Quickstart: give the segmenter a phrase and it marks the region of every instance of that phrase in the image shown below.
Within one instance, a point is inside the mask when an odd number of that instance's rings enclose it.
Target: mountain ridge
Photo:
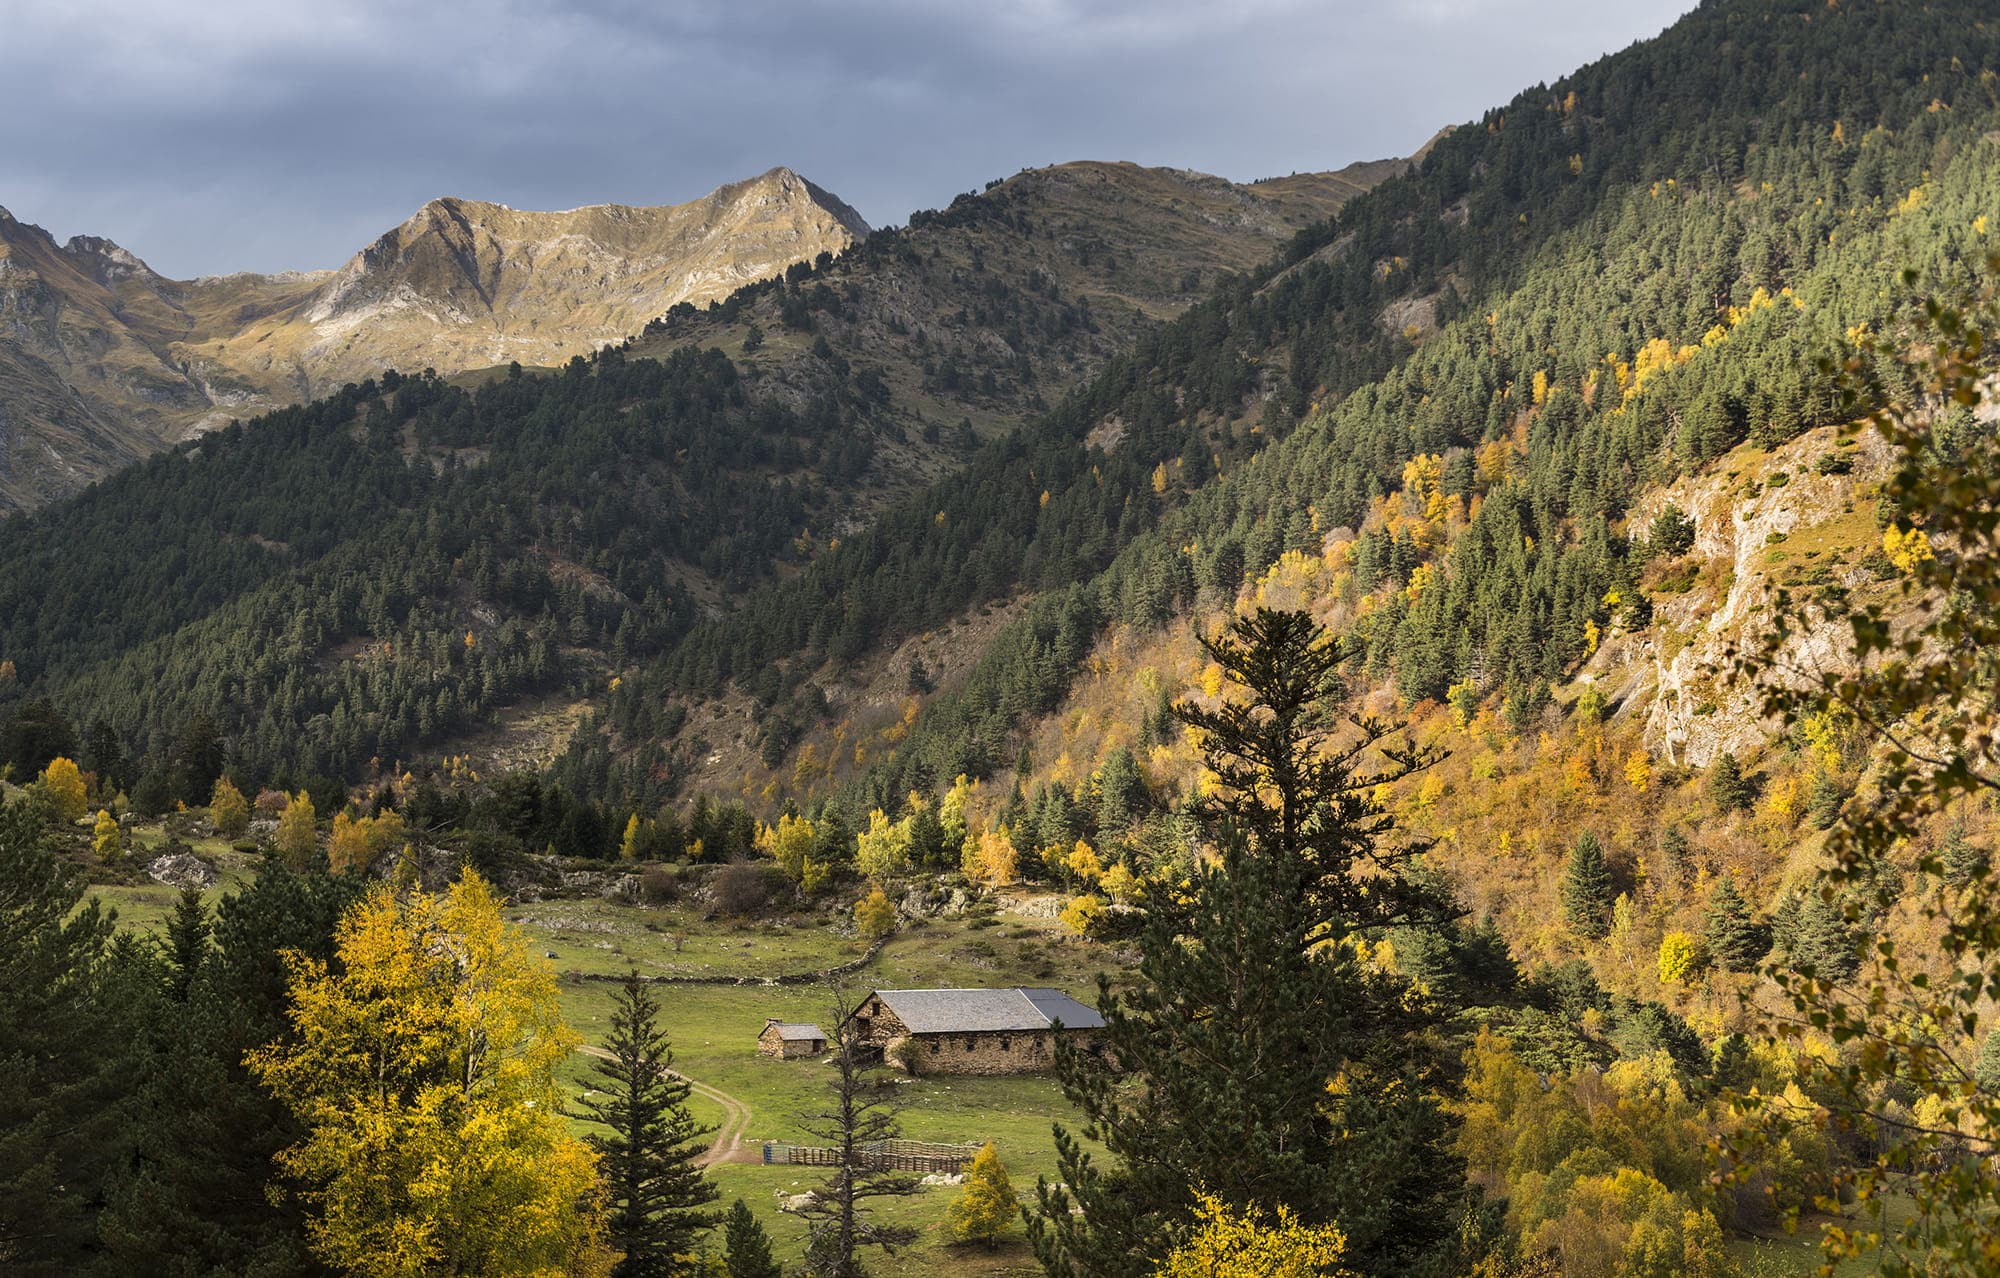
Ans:
[[[625,338],[679,301],[708,301],[801,260],[843,251],[868,235],[868,225],[849,205],[786,167],[778,167],[676,206],[596,204],[545,214],[462,197],[435,198],[332,270],[167,279],[131,251],[102,236],[78,234],[61,243],[40,227],[0,214],[0,400],[14,409],[0,417],[0,511],[32,507],[178,440],[252,412],[315,397],[392,367],[461,370],[514,361],[551,364]]]

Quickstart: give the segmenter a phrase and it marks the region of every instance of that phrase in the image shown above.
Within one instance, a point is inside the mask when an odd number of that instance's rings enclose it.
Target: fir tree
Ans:
[[[83,905],[84,876],[61,858],[33,804],[0,802],[0,1080],[0,1232],[0,1267],[20,1275],[69,1273],[81,1264],[91,1225],[85,1211],[117,1144],[111,1127],[105,1027],[96,1000],[113,921],[94,900]]]
[[[1722,966],[1733,972],[1750,972],[1769,950],[1772,942],[1770,927],[1757,921],[1732,879],[1723,879],[1712,893],[1706,915],[1704,937],[1709,951]]]
[[[625,1254],[614,1271],[621,1278],[650,1278],[699,1272],[694,1260],[695,1241],[720,1218],[701,1209],[719,1197],[719,1192],[703,1175],[696,1161],[708,1147],[700,1139],[714,1129],[699,1126],[686,1109],[693,1085],[671,1070],[673,1057],[666,1037],[657,1026],[659,1006],[642,981],[628,975],[612,1014],[607,1057],[595,1066],[603,1099],[588,1095],[579,1105],[585,1114],[611,1132],[589,1138],[601,1157],[611,1211],[607,1241]]]
[[[1690,856],[1691,850],[1686,837],[1678,825],[1668,825],[1661,833],[1658,844],[1660,854],[1662,874],[1666,881],[1678,885],[1685,884],[1691,876]]]
[[[1602,939],[1610,930],[1614,895],[1612,879],[1599,842],[1591,832],[1585,831],[1579,837],[1570,854],[1561,884],[1561,904],[1565,920],[1576,934],[1590,940]]]
[[[856,1255],[862,1247],[879,1246],[889,1253],[915,1239],[917,1232],[906,1227],[882,1225],[870,1219],[869,1201],[877,1198],[910,1196],[921,1191],[919,1179],[870,1165],[863,1156],[863,1146],[896,1138],[900,1133],[893,1090],[877,1085],[878,1058],[867,1054],[867,1047],[853,1037],[854,1000],[836,986],[829,1011],[834,1037],[831,1058],[834,1076],[828,1083],[830,1098],[827,1108],[800,1117],[803,1129],[840,1153],[839,1160],[809,1205],[800,1211],[809,1224],[806,1269],[815,1278],[862,1278],[865,1272]]]
[[[1961,887],[1986,872],[1988,865],[1987,853],[1969,840],[1962,824],[1953,823],[1948,829],[1937,853],[1945,881],[1955,887]]]
[[[723,1260],[723,1270],[728,1278],[782,1278],[782,1269],[773,1258],[769,1236],[741,1198],[734,1201],[724,1219],[725,1254]]]
[[[1110,1278],[1149,1273],[1195,1227],[1195,1186],[1208,1185],[1236,1208],[1286,1206],[1306,1225],[1337,1223],[1350,1239],[1352,1267],[1369,1274],[1421,1272],[1453,1247],[1466,1190],[1462,1163],[1450,1149],[1452,1121],[1438,1103],[1429,1038],[1435,1015],[1402,978],[1364,963],[1344,938],[1449,918],[1452,912],[1415,868],[1425,845],[1394,840],[1391,820],[1371,799],[1374,785],[1425,767],[1432,756],[1385,745],[1386,725],[1357,718],[1354,738],[1335,744],[1325,696],[1341,651],[1307,615],[1259,610],[1204,646],[1249,696],[1212,711],[1182,704],[1176,713],[1204,736],[1208,765],[1223,783],[1200,811],[1218,862],[1198,868],[1186,889],[1147,894],[1139,972],[1129,991],[1116,992],[1100,977],[1101,1055],[1059,1044],[1056,1069],[1066,1097],[1085,1115],[1084,1133],[1106,1145],[1117,1166],[1102,1171],[1069,1131],[1056,1132],[1062,1186],[1040,1181],[1028,1224],[1036,1252],[1049,1272]],[[1377,749],[1386,762],[1369,766],[1363,756]]]
[[[1785,947],[1788,966],[1795,972],[1809,972],[1819,980],[1833,982],[1849,980],[1859,972],[1860,963],[1852,930],[1841,907],[1827,901],[1817,890],[1797,894],[1789,903]]]
[[[1841,807],[1846,798],[1846,792],[1832,776],[1822,772],[1817,774],[1808,796],[1807,815],[1814,828],[1822,830],[1830,829],[1839,819]]]
[[[176,1003],[186,1003],[209,948],[210,922],[201,889],[191,885],[183,887],[177,897],[173,914],[169,918],[162,948],[168,964],[168,984],[171,997]]]
[[[1982,1040],[1973,1065],[1973,1077],[1976,1084],[1981,1090],[1993,1095],[2000,1095],[2000,1032],[1989,1029]]]
[[[1752,784],[1744,774],[1734,753],[1724,752],[1712,764],[1706,778],[1707,793],[1718,812],[1724,815],[1749,807],[1754,796]]]

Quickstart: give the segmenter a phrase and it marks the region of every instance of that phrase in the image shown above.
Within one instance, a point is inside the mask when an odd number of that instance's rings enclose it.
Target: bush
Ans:
[[[640,872],[640,898],[647,905],[667,905],[679,899],[681,892],[678,875],[667,866],[648,866]]]
[[[1691,549],[1695,541],[1696,527],[1692,520],[1676,506],[1668,505],[1652,522],[1647,539],[1649,552],[1655,557],[1678,557]]]
[[[726,865],[714,875],[714,905],[721,914],[731,917],[746,917],[758,913],[770,903],[776,885],[772,879],[781,873],[771,866],[747,863]]]

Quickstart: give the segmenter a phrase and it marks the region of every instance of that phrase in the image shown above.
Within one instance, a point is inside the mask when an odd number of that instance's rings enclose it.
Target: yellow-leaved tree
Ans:
[[[1352,1272],[1340,1266],[1347,1246],[1343,1233],[1334,1225],[1301,1226],[1287,1207],[1279,1204],[1274,1222],[1253,1207],[1239,1212],[1209,1193],[1201,1192],[1196,1197],[1197,1230],[1155,1270],[1155,1278],[1350,1278]]]
[[[317,847],[316,823],[317,819],[316,809],[309,795],[304,790],[292,796],[279,819],[276,834],[276,848],[295,867],[302,867]]]
[[[897,908],[879,886],[855,903],[854,914],[857,928],[864,937],[872,941],[888,935],[895,928]]]
[[[338,1271],[383,1278],[425,1275],[604,1275],[615,1258],[604,1245],[603,1192],[595,1156],[567,1127],[556,1069],[581,1039],[561,1019],[553,973],[501,917],[499,897],[470,871],[441,898],[376,887],[343,917],[336,932],[338,966],[288,952],[291,1035],[249,1056],[250,1067],[302,1125],[306,1136],[277,1159],[309,1208],[308,1233],[315,1254]]]
[[[869,815],[870,827],[856,836],[855,868],[867,878],[882,883],[906,874],[909,868],[909,822],[892,822],[882,809],[876,808]]]
[[[1012,1188],[1008,1172],[992,1142],[987,1142],[977,1153],[965,1173],[962,1191],[948,1208],[947,1227],[955,1240],[982,1243],[991,1249],[1011,1226],[1020,1213],[1020,1205]]]
[[[67,757],[57,757],[50,762],[40,775],[40,783],[54,805],[56,813],[64,823],[77,821],[85,815],[88,809],[88,788],[76,763]]]
[[[210,803],[210,822],[221,836],[232,838],[242,835],[248,828],[250,813],[249,803],[239,789],[225,776],[215,782]]]
[[[755,842],[758,849],[771,856],[784,873],[794,882],[803,882],[816,831],[814,824],[806,817],[787,814],[781,816],[775,826],[768,825],[759,827]]]
[[[121,826],[107,809],[99,809],[93,828],[93,848],[99,859],[105,863],[117,862],[125,853],[125,843]]]
[[[394,809],[386,809],[376,817],[351,817],[345,812],[335,815],[329,840],[329,864],[335,872],[365,873],[386,853],[400,846],[406,831],[405,819]]]
[[[1002,826],[967,836],[963,848],[961,869],[969,879],[992,886],[1000,886],[1013,882],[1018,874],[1018,855],[1006,828]]]

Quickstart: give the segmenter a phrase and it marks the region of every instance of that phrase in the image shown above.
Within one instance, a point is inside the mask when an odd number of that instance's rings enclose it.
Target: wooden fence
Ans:
[[[861,1166],[873,1170],[898,1170],[924,1172],[960,1173],[982,1147],[977,1144],[951,1144],[905,1140],[868,1142],[856,1150],[856,1161]],[[838,1165],[842,1162],[841,1151],[837,1148],[804,1146],[781,1142],[765,1142],[763,1146],[763,1161],[767,1164]]]

